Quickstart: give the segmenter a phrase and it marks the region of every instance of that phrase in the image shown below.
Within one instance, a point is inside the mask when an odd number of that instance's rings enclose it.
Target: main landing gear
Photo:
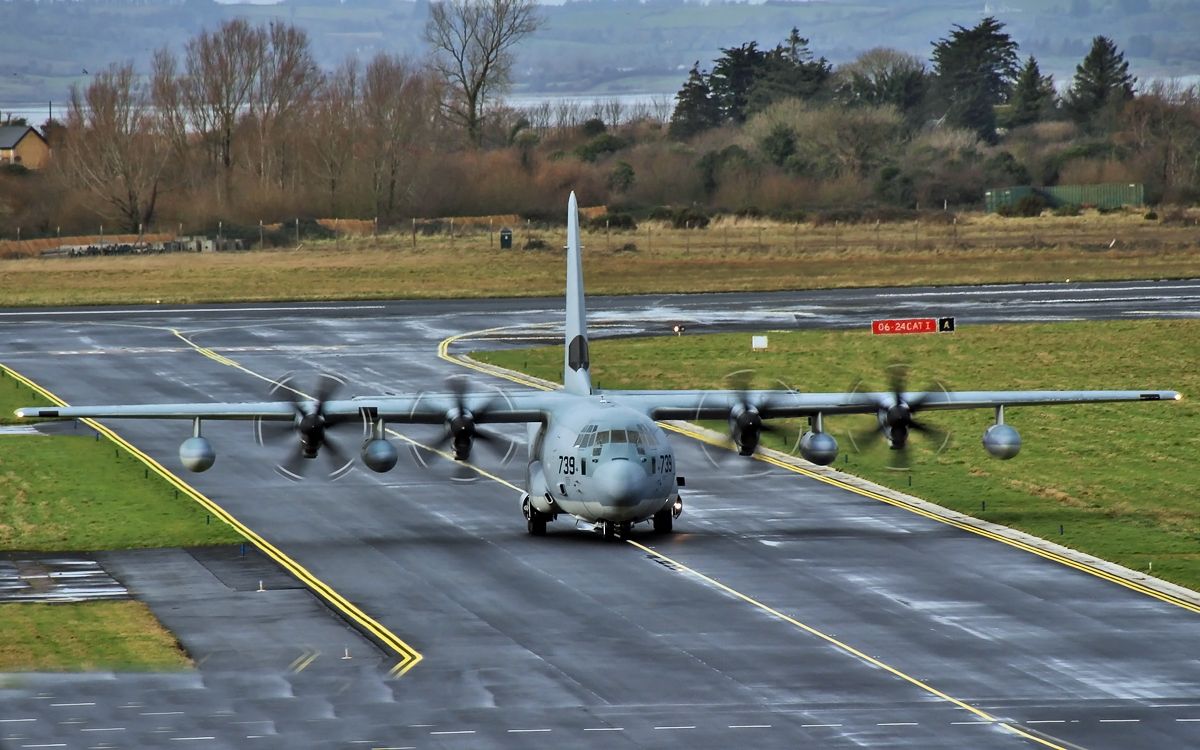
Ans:
[[[683,502],[681,496],[677,495],[673,503],[669,506],[657,512],[653,517],[653,528],[656,534],[667,534],[672,532],[673,528],[673,520],[677,518],[681,515],[683,507]]]
[[[530,535],[537,536],[545,536],[548,522],[553,520],[553,515],[539,511],[530,503],[527,496],[522,503],[522,510],[523,514],[527,520],[527,530]]]

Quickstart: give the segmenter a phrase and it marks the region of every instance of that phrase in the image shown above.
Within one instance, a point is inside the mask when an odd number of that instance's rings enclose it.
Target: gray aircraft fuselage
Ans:
[[[675,459],[666,435],[653,420],[641,413],[608,401],[601,395],[574,397],[571,410],[555,410],[546,424],[530,425],[531,460],[526,471],[530,503],[540,512],[548,514],[565,513],[587,522],[629,523],[645,520],[672,504],[676,486]]]

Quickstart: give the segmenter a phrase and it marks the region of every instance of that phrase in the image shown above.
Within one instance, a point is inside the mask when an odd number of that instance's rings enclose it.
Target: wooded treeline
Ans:
[[[575,189],[584,202],[635,213],[665,206],[796,218],[806,211],[978,207],[988,186],[1144,182],[1151,202],[1194,203],[1200,194],[1200,96],[1195,89],[1158,82],[1138,88],[1121,51],[1108,38],[1098,36],[1068,86],[1060,90],[992,17],[970,28],[956,26],[932,46],[930,62],[892,49],[875,49],[837,68],[814,55],[797,29],[770,50],[751,43],[723,50],[710,68],[696,64],[676,97],[673,110],[623,107],[618,101],[594,108],[546,104],[526,111],[506,107],[501,99],[510,47],[539,26],[532,14],[502,21],[518,31],[488,55],[453,47],[453,39],[473,36],[426,30],[433,51],[423,60],[380,54],[363,63],[351,58],[333,71],[318,68],[306,33],[286,23],[231,21],[191,38],[181,50],[157,50],[149,75],[138,76],[130,62],[115,63],[72,92],[69,116],[44,128],[55,152],[51,167],[39,175],[12,168],[0,175],[0,235],[93,232],[98,223],[131,232],[184,225],[185,231],[209,230],[219,222],[252,226],[307,217],[376,218],[384,225],[414,217],[517,214],[558,219],[566,192]],[[445,6],[467,24],[474,0],[452,0]]]

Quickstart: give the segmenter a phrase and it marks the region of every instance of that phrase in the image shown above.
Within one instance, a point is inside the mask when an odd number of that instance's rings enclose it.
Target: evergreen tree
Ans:
[[[1003,30],[1004,24],[988,16],[973,28],[966,28],[956,25],[950,35],[934,44],[933,59],[938,91],[946,112],[945,119],[951,124],[975,131],[986,141],[994,143],[996,122],[994,106],[1007,100],[1009,91],[1018,71],[1017,43]]]
[[[1018,127],[1036,122],[1044,118],[1053,106],[1055,93],[1052,75],[1042,76],[1036,58],[1030,55],[1018,75],[1010,98],[1011,112],[1008,123],[1010,127]]]
[[[676,105],[671,118],[668,131],[671,137],[684,140],[719,124],[720,120],[720,112],[709,85],[707,76],[699,70],[697,61],[689,73],[689,77],[676,96]]]
[[[758,49],[756,42],[750,42],[734,48],[721,48],[722,56],[714,61],[714,66],[709,79],[712,94],[717,103],[722,118],[738,123],[744,122],[748,113],[749,94],[756,80],[761,74],[766,58],[766,53]]]
[[[760,111],[777,101],[787,98],[811,99],[822,93],[831,76],[832,68],[825,58],[816,59],[808,46],[809,40],[800,36],[797,29],[793,27],[787,40],[766,53],[756,74],[747,98],[747,114]]]
[[[1133,98],[1136,79],[1130,75],[1127,62],[1112,40],[1103,36],[1098,36],[1093,39],[1091,50],[1077,68],[1073,82],[1066,98],[1067,108],[1079,122],[1094,126],[1111,117],[1126,102]]]

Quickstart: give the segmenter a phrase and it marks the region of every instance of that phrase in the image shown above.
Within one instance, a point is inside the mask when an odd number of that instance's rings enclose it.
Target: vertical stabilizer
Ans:
[[[578,209],[576,195],[571,192],[568,205],[565,346],[563,380],[564,388],[567,392],[582,395],[590,395],[592,391],[590,376],[590,366],[586,324],[586,310],[584,294]]]

